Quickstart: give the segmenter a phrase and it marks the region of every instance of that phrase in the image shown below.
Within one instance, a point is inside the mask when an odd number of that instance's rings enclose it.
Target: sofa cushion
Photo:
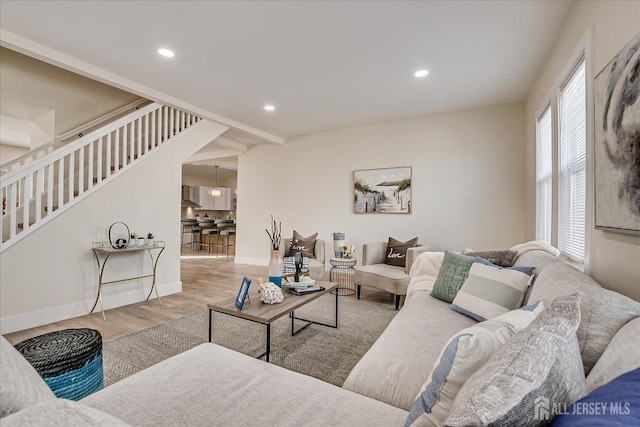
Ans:
[[[581,322],[577,332],[585,371],[587,375],[600,357],[613,337],[620,329],[624,325],[632,319],[640,316],[640,303],[618,293],[601,288],[593,279],[562,261],[548,263],[538,274],[529,299],[533,301],[543,300],[548,303],[560,296],[578,292],[583,294],[581,305]]]
[[[33,367],[4,337],[0,337],[0,417],[4,417],[8,415],[23,409],[42,402],[55,401],[56,397],[42,378]]]
[[[515,261],[517,257],[517,251],[509,249],[501,250],[492,250],[476,251],[469,247],[463,250],[461,254],[474,257],[480,257],[489,261],[492,263],[502,267],[511,267]]]
[[[391,237],[388,238],[385,256],[385,264],[400,267],[406,267],[406,256],[408,248],[416,247],[418,242],[418,236],[412,239],[405,242],[399,241]]]
[[[355,283],[366,286],[370,286],[397,295],[405,295],[410,278],[405,272],[404,267],[398,267],[385,264],[372,264],[358,267],[355,271]]]
[[[597,388],[570,407],[560,415],[552,420],[552,427],[586,426],[597,427],[623,427],[640,425],[640,368],[637,368],[614,379],[610,382]]]
[[[303,237],[301,234],[294,230],[293,232],[293,236],[290,242],[290,245],[286,252],[285,256],[295,256],[295,252],[301,252],[302,256],[311,258],[315,258],[314,247],[315,249],[315,242],[317,238],[317,232],[307,237]]]
[[[444,347],[427,381],[423,387],[414,404],[407,419],[406,425],[441,425],[449,414],[452,405],[460,389],[469,377],[485,364],[489,359],[512,335],[528,326],[544,308],[544,304],[541,302],[534,305],[518,309],[465,329],[454,335]]]
[[[371,348],[356,365],[350,373],[342,387],[406,410],[410,410],[421,388],[428,378],[443,347],[450,337],[461,330],[478,323],[449,309],[449,304],[434,298],[425,292],[416,292],[405,304]]]
[[[368,425],[402,426],[408,412],[351,392],[309,376],[303,375],[214,344],[206,343],[170,358],[113,384],[85,398],[81,402],[115,416],[133,425],[162,426],[272,426],[276,425],[301,426]]]
[[[586,380],[587,393],[609,382],[623,373],[630,371],[640,366],[640,316],[625,324],[615,335],[589,374]]]
[[[432,297],[451,303],[467,278],[471,266],[474,261],[474,257],[470,257],[450,252],[445,252],[444,258],[431,293]]]
[[[483,321],[508,312],[521,306],[526,292],[531,282],[533,268],[517,267],[504,268],[495,265],[477,256],[469,271],[468,277],[454,299],[451,306],[453,310],[479,321]]]
[[[57,399],[41,403],[29,407],[2,419],[2,427],[16,426],[14,427],[32,426],[45,427],[54,426],[66,427],[71,426],[106,427],[111,427],[130,426],[128,424],[111,415],[81,403],[64,399]]]
[[[445,426],[496,425],[536,425],[537,408],[541,401],[552,402],[556,405],[570,405],[584,395],[585,387],[584,374],[576,334],[576,330],[580,321],[580,294],[568,295],[554,301],[525,329],[517,333],[481,368],[464,384],[456,399],[449,417],[445,422]]]

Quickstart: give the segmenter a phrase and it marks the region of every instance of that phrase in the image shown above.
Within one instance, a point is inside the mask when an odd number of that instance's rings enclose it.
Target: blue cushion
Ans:
[[[485,265],[492,266],[499,269],[503,269],[514,270],[522,272],[530,276],[534,273],[534,267],[526,267],[522,266],[510,267],[502,267],[491,262],[490,261],[480,257],[476,256],[474,260],[474,262],[480,263]]]
[[[569,407],[554,419],[551,425],[554,427],[571,426],[577,425],[586,427],[591,426],[614,426],[640,426],[640,367],[619,376],[610,382],[596,389]]]

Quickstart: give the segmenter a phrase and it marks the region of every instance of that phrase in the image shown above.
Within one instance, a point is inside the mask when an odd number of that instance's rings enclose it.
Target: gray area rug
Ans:
[[[289,316],[285,316],[273,322],[271,329],[271,347],[270,362],[290,370],[306,374],[341,387],[351,370],[384,330],[396,313],[392,303],[378,303],[340,297],[338,329],[324,327],[319,325],[311,325],[295,336],[291,337],[291,322]],[[165,323],[103,342],[104,385],[107,386],[170,357],[208,341],[208,310],[205,309]],[[213,342],[254,357],[264,352],[266,344],[266,326],[214,312],[213,320],[214,324]],[[296,316],[326,323],[333,324],[335,296],[325,295],[295,312]],[[296,329],[303,326],[303,322],[296,321]]]

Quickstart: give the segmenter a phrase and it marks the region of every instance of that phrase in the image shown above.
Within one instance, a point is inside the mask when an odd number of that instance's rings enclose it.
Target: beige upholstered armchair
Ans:
[[[361,287],[364,286],[375,288],[395,295],[395,310],[399,309],[401,296],[406,295],[410,278],[409,273],[413,262],[418,255],[429,250],[429,246],[419,246],[407,249],[406,263],[405,267],[401,267],[385,264],[387,242],[363,243],[362,260],[362,265],[355,267],[355,281],[356,285],[357,299],[360,299]]]
[[[321,280],[324,278],[325,268],[325,241],[321,239],[316,239],[314,249],[314,254],[315,258],[309,258],[309,277],[316,280]],[[287,238],[282,240],[285,244],[282,255],[284,256],[288,248],[290,247],[292,238]]]

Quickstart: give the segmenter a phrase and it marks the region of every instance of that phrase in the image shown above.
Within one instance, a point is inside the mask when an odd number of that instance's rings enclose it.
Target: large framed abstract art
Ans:
[[[613,58],[595,78],[594,85],[595,104],[594,115],[595,219],[595,228],[624,233],[640,234],[640,32]]]
[[[374,213],[378,214],[399,213],[409,214],[412,210],[412,191],[411,187],[412,167],[396,167],[392,168],[360,170],[354,171],[354,212],[362,214]]]

